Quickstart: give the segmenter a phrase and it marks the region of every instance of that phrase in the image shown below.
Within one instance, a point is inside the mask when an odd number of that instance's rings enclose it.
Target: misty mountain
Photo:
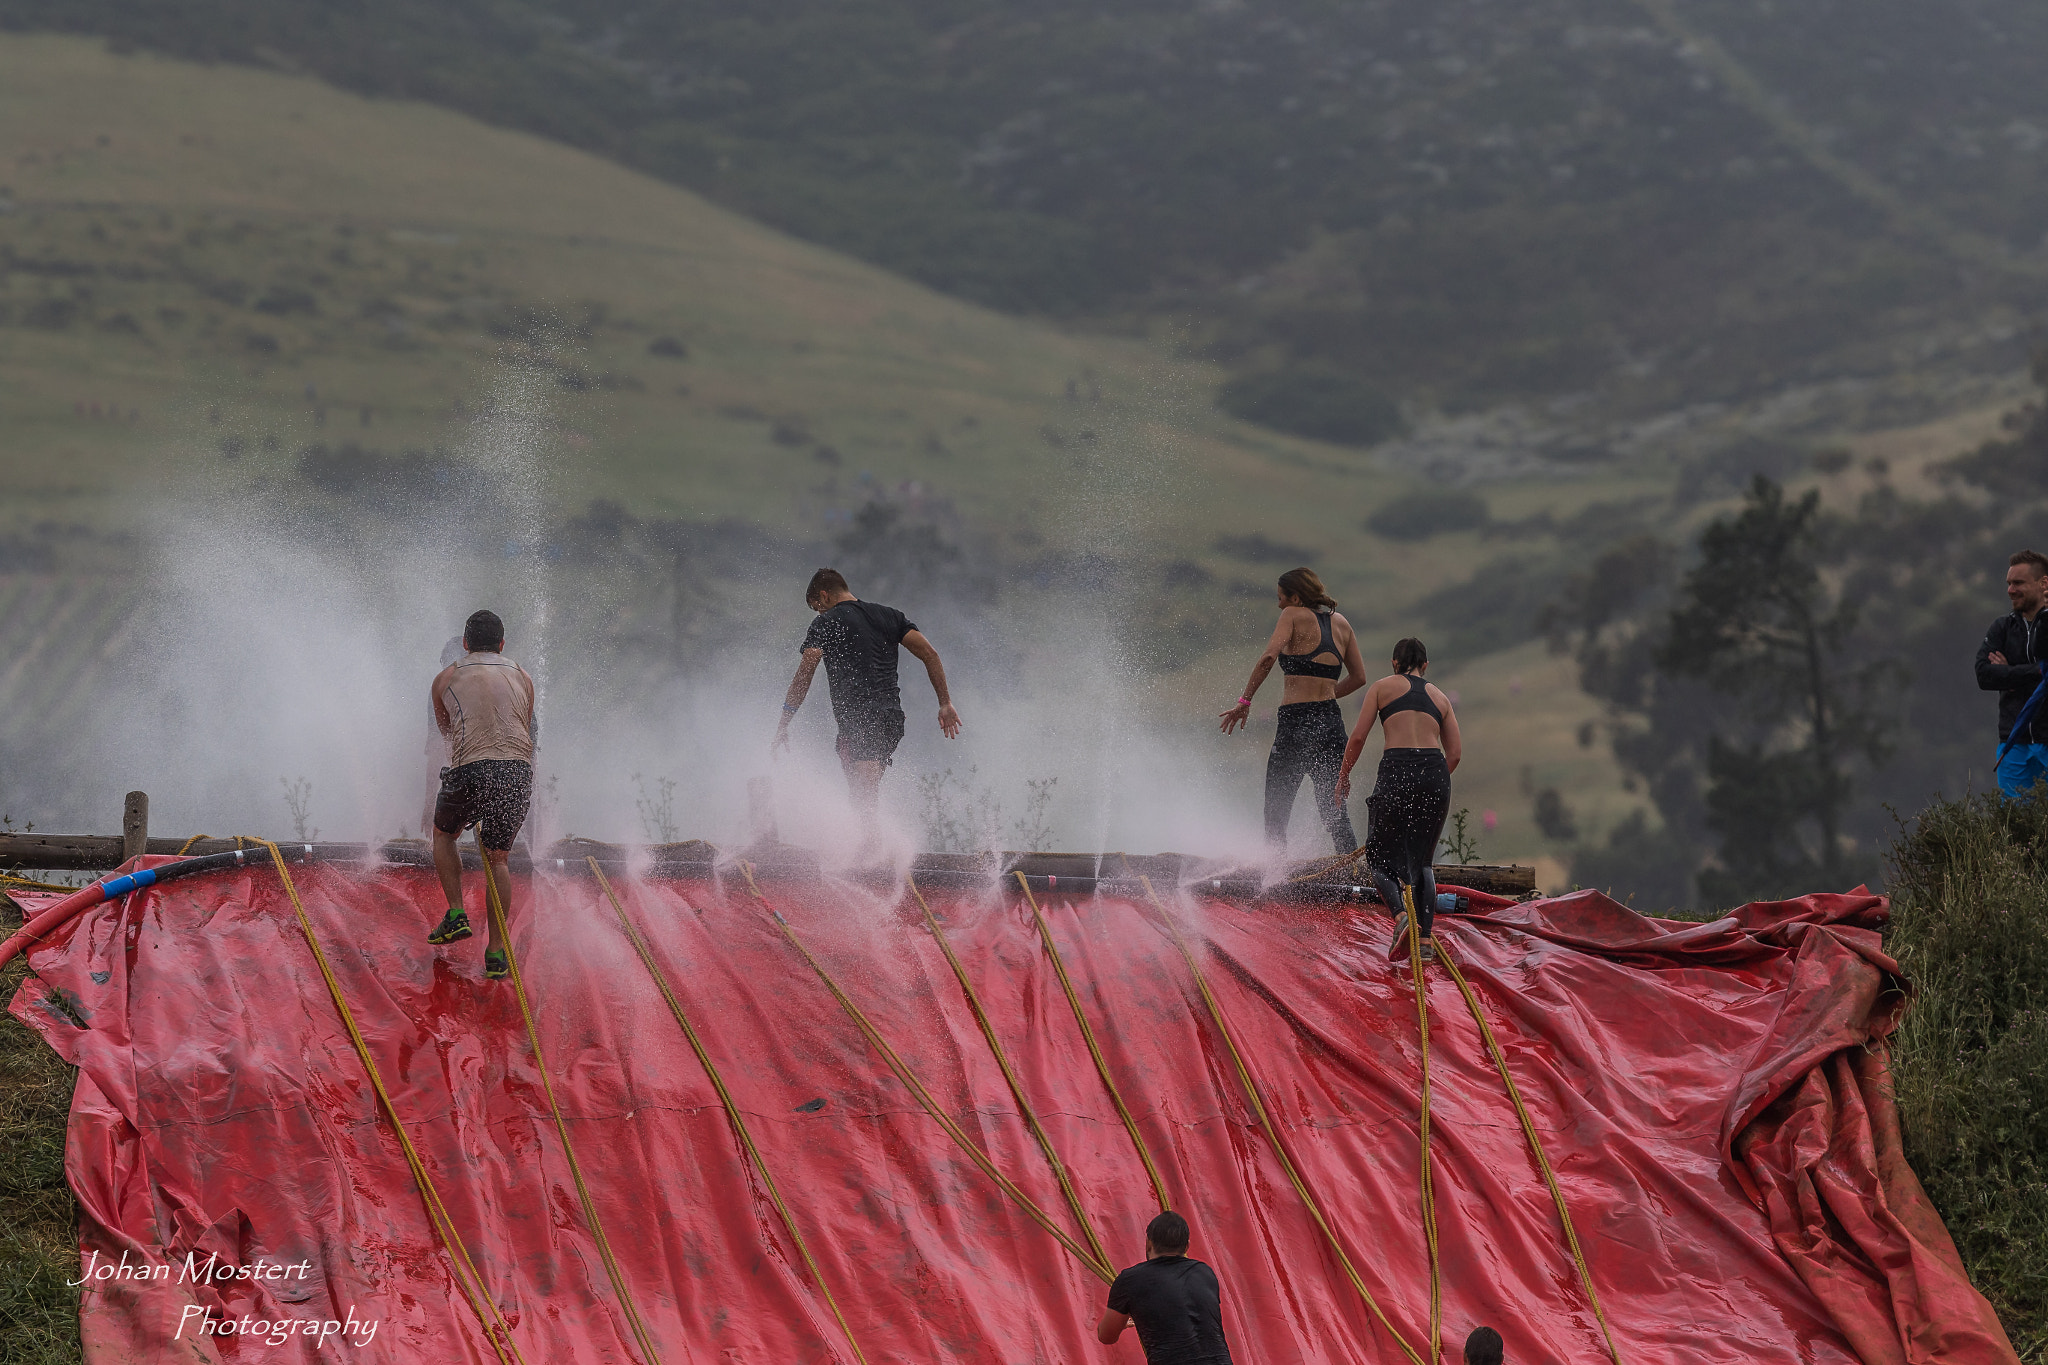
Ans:
[[[121,46],[306,70],[354,90],[434,101],[611,155],[792,231],[978,302],[1134,325],[1172,322],[1190,347],[1253,372],[1342,370],[1376,393],[1452,409],[1510,397],[1596,390],[1637,411],[1948,359],[1980,368],[2012,364],[2011,330],[2048,295],[2047,8],[2024,0],[1801,0],[1364,0],[986,4],[964,0],[637,3],[633,0],[317,4],[309,0],[194,0],[171,8],[118,0],[0,0],[0,26],[98,32]]]

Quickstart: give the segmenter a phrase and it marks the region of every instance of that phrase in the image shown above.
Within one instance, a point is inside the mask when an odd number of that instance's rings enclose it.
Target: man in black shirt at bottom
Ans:
[[[924,664],[940,706],[937,720],[947,739],[958,737],[961,721],[951,702],[943,665],[935,648],[900,610],[856,599],[840,572],[827,567],[815,572],[806,591],[806,603],[817,614],[801,646],[800,662],[788,691],[771,751],[788,748],[788,728],[807,694],[820,661],[825,665],[838,732],[837,748],[854,802],[871,834],[881,778],[906,730],[898,685],[898,648],[906,649]]]
[[[1121,1271],[1109,1290],[1107,1309],[1097,1326],[1098,1341],[1113,1346],[1127,1325],[1135,1323],[1148,1365],[1230,1365],[1231,1359],[1221,1322],[1219,1283],[1211,1267],[1186,1255],[1190,1240],[1189,1224],[1178,1213],[1162,1212],[1147,1227],[1146,1261]]]

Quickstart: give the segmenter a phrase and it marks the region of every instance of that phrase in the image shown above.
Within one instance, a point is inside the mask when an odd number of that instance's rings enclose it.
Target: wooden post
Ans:
[[[126,795],[123,819],[123,862],[139,857],[147,851],[148,807],[148,794],[142,791],[132,791]]]

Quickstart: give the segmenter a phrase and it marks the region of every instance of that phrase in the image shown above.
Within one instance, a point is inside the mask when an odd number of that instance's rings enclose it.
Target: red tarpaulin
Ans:
[[[1066,1198],[917,902],[835,883],[673,882],[619,881],[617,894],[730,1095],[737,1126],[600,884],[572,870],[519,880],[515,941],[553,1094],[581,1170],[571,1169],[511,983],[481,979],[482,937],[439,950],[423,941],[441,906],[431,873],[305,865],[294,871],[309,921],[429,1182],[416,1181],[275,869],[198,876],[98,906],[36,949],[13,1011],[80,1068],[67,1157],[90,1266],[82,1325],[89,1361],[322,1359],[326,1349],[397,1361],[698,1362],[1030,1362],[1142,1361],[1137,1342],[1095,1343],[1105,1286],[928,1113],[777,923],[770,904],[966,1138],[1085,1255],[1077,1204],[1117,1268],[1137,1261],[1158,1202],[1103,1069],[1223,1288],[1226,1328],[1239,1363],[1399,1361],[1454,1360],[1473,1326],[1498,1327],[1513,1361],[1602,1361],[1610,1353],[1541,1172],[1472,1014],[1441,966],[1428,976],[1433,1184],[1442,1284],[1441,1339],[1432,1353],[1418,1146],[1422,1051],[1408,967],[1387,961],[1388,919],[1368,909],[1165,898],[1274,1126],[1261,1127],[1223,1034],[1159,909],[1142,897],[1044,895],[1039,902],[1103,1056],[1099,1070],[1025,901],[988,890],[927,896],[1074,1188]],[[1642,1362],[2015,1360],[1900,1152],[1881,1047],[1904,1000],[1878,938],[1884,901],[1861,893],[1751,906],[1710,926],[1654,921],[1584,892],[1436,922],[1494,1032],[1564,1195],[1618,1358]],[[194,1280],[212,1259],[269,1278]],[[1378,1321],[1347,1274],[1332,1237],[1392,1326]]]

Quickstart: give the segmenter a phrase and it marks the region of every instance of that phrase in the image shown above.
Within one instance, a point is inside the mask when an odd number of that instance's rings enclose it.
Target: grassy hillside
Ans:
[[[51,518],[103,534],[132,521],[150,491],[193,476],[224,487],[253,477],[312,442],[398,449],[453,443],[499,381],[538,384],[550,410],[552,497],[566,506],[615,497],[636,510],[810,525],[912,479],[1015,540],[1075,539],[1076,500],[1104,496],[1130,471],[1157,482],[1152,530],[1222,575],[1270,576],[1214,549],[1214,538],[1245,527],[1325,557],[1341,552],[1353,581],[1395,570],[1384,542],[1358,534],[1373,509],[1419,485],[1352,451],[1276,436],[1214,415],[1205,398],[1218,372],[1138,342],[1071,335],[973,307],[789,238],[602,160],[421,104],[350,97],[310,79],[111,53],[81,39],[0,38],[0,132],[8,162],[0,219],[0,414],[9,429],[7,531],[19,538]],[[1553,480],[1500,491],[1513,510],[1570,510],[1627,482],[1661,486],[1667,473],[1658,465],[1597,487]],[[1395,600],[1436,584],[1439,556],[1402,551]]]
[[[1681,540],[1759,468],[1818,486],[1839,507],[1882,485],[1919,492],[1918,468],[1981,439],[2016,390],[2009,379],[1862,385],[1864,435],[1839,429],[1834,398],[1704,407],[1611,427],[1594,447],[1569,443],[1550,408],[1431,419],[1369,453],[1284,436],[1220,416],[1207,399],[1223,372],[1162,342],[1072,333],[983,310],[791,238],[604,160],[423,104],[352,96],[300,75],[117,54],[82,39],[0,36],[0,396],[9,496],[0,506],[0,589],[8,608],[0,735],[16,772],[91,711],[94,685],[167,607],[133,580],[148,544],[139,531],[160,497],[284,498],[321,525],[396,518],[450,495],[518,494],[521,550],[634,585],[601,601],[606,644],[669,673],[733,619],[682,609],[685,577],[737,571],[718,546],[772,544],[774,576],[839,556],[871,504],[961,552],[942,577],[989,612],[1016,613],[1052,590],[1108,610],[1160,716],[1185,720],[1187,744],[1237,688],[1270,618],[1271,577],[1297,561],[1317,564],[1374,650],[1404,632],[1428,637],[1474,739],[1458,800],[1500,821],[1482,845],[1490,856],[1566,855],[1572,841],[1539,835],[1532,804],[1550,786],[1568,794],[1580,835],[1593,839],[1644,801],[1622,778],[1569,667],[1540,643],[1543,609],[1608,544],[1645,532]],[[1256,733],[1227,751],[1252,791],[1263,750]],[[1855,457],[1805,469],[1808,453],[1833,443]],[[1898,430],[1887,419],[1947,409],[1960,414]],[[1441,482],[1478,479],[1449,503]]]
[[[307,79],[109,55],[80,41],[8,39],[0,97],[10,162],[5,233],[7,408],[19,491],[41,499],[86,498],[199,469],[230,481],[240,468],[226,450],[354,439],[388,448],[443,441],[501,366],[530,366],[549,389],[562,443],[562,498],[619,497],[646,508],[682,509],[686,453],[690,511],[785,519],[806,500],[849,500],[862,470],[884,481],[931,478],[1023,520],[1046,515],[1053,478],[1115,434],[1134,403],[1200,378],[1135,346],[1078,342],[961,305],[771,232],[602,161],[425,106],[348,98]],[[1175,423],[1204,464],[1273,467],[1272,458],[1206,424]],[[529,346],[531,317],[554,320],[554,345]],[[1069,380],[1105,394],[1102,406],[1064,401]],[[657,338],[673,338],[684,357],[649,352]],[[176,457],[135,460],[177,442]]]
[[[1334,366],[1398,397],[1449,407],[1594,390],[1638,412],[1925,364],[1931,347],[1978,369],[2004,362],[1980,337],[2043,299],[2048,109],[2038,77],[2048,26],[2031,0],[1786,6],[1715,0],[1532,0],[1516,5],[1290,0],[1258,5],[1134,0],[1111,9],[1056,0],[992,7],[974,0],[861,0],[759,7],[730,0],[447,0],[331,6],[308,0],[201,0],[169,8],[119,0],[0,0],[0,27],[71,29],[170,54],[310,71],[356,91],[429,100],[611,156],[798,233],[957,294],[1013,309],[1189,322],[1188,342],[1251,372]]]
[[[1893,1048],[1896,1093],[1906,1156],[1942,1213],[1974,1282],[1997,1308],[2022,1361],[2048,1359],[2048,1063],[2048,905],[2040,891],[2048,812],[2040,801],[2014,802],[1981,798],[1935,803],[1905,825],[1891,850],[1896,919],[1887,944],[1917,988]]]
[[[9,169],[0,224],[0,421],[9,433],[0,538],[12,570],[13,718],[38,727],[52,714],[21,688],[77,704],[79,671],[104,666],[125,630],[122,590],[66,587],[79,574],[133,567],[135,530],[158,494],[282,486],[306,495],[351,488],[345,446],[461,467],[480,411],[512,390],[544,396],[545,504],[563,522],[604,498],[640,518],[740,519],[800,544],[827,544],[876,495],[935,518],[980,563],[1014,575],[1095,556],[1132,575],[1135,600],[1202,623],[1163,683],[1172,706],[1231,697],[1266,625],[1271,577],[1300,557],[1322,566],[1363,630],[1415,629],[1406,604],[1466,578],[1489,547],[1481,531],[1412,543],[1367,534],[1364,521],[1424,483],[1353,451],[1278,436],[1219,417],[1204,398],[1216,372],[1141,342],[1071,335],[961,303],[748,222],[686,193],[578,152],[420,104],[364,100],[300,77],[123,55],[77,39],[0,38],[0,123]],[[1551,687],[1543,725],[1511,724],[1474,768],[1474,807],[1495,804],[1516,825],[1522,767],[1560,762],[1595,787],[1602,761],[1569,738],[1589,706],[1531,656],[1529,688]],[[1543,478],[1492,486],[1495,515],[1569,517],[1590,502],[1669,484],[1664,462],[1597,482]]]

